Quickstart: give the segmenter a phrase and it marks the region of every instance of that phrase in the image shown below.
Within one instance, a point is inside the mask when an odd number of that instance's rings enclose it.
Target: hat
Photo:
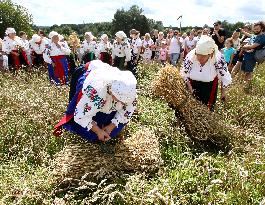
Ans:
[[[41,37],[39,35],[35,34],[32,36],[32,42],[34,42],[35,43],[40,41],[41,39]]]
[[[118,31],[115,35],[117,37],[123,40],[123,39],[127,38],[126,34],[122,31]]]
[[[137,94],[136,93],[136,87],[137,81],[134,75],[129,71],[119,71],[119,78],[115,79],[111,85],[111,91],[114,96],[120,101],[126,104],[133,103],[133,102],[135,99]]]
[[[58,34],[59,38],[60,41],[64,40],[64,36],[60,34],[59,35]]]
[[[92,32],[85,32],[85,36],[89,36],[92,40],[94,37],[93,35]]]
[[[214,22],[213,26],[214,25],[221,25],[221,21],[217,20],[219,21]]]
[[[6,29],[5,34],[7,35],[11,34],[15,34],[16,32],[14,28],[9,27],[9,28]]]
[[[130,34],[137,34],[135,35],[139,34],[139,30],[138,32],[136,29],[131,29],[130,32]]]
[[[103,34],[102,36],[101,34],[101,40],[103,40],[109,36],[107,34]]]
[[[51,39],[55,36],[59,36],[59,34],[57,32],[53,31],[51,31],[49,35],[50,40]]]
[[[196,52],[196,54],[207,55],[214,53],[217,54],[218,50],[218,49],[217,45],[216,45],[214,40],[210,37],[206,35],[202,35],[199,41],[197,42],[195,50]]]

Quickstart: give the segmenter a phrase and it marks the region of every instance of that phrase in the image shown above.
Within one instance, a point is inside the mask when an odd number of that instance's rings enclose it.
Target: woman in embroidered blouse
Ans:
[[[20,69],[21,65],[21,59],[23,59],[29,66],[29,64],[26,53],[23,49],[24,49],[24,46],[22,41],[20,37],[16,36],[16,32],[14,28],[7,28],[5,34],[6,32],[6,35],[3,41],[2,47],[2,51],[6,53],[8,56],[8,63],[9,65],[14,67],[16,70]]]
[[[131,60],[131,51],[130,44],[128,41],[126,34],[122,31],[118,31],[115,35],[116,37],[114,43],[113,41],[112,50],[112,62],[114,67],[117,67],[121,70],[127,70],[128,66],[128,64]]]
[[[184,62],[181,70],[181,74],[184,79],[189,90],[196,98],[204,104],[207,105],[210,110],[213,110],[216,100],[217,96],[218,80],[220,80],[222,85],[221,94],[221,99],[224,100],[226,99],[226,89],[230,84],[232,80],[225,61],[223,55],[219,52],[217,47],[211,37],[205,36],[207,35],[202,35],[196,46],[196,48],[189,52]]]
[[[112,60],[111,49],[112,46],[108,39],[108,35],[107,34],[103,34],[101,37],[101,41],[98,45],[98,53],[97,51],[98,59],[99,59],[105,63],[107,63],[111,65],[112,64]]]
[[[68,45],[65,44],[65,42],[60,42],[59,35],[57,32],[53,31],[49,34],[49,38],[51,39],[51,43],[48,45],[46,45],[46,47],[44,51],[43,56],[45,62],[48,63],[48,69],[49,75],[51,82],[56,84],[57,85],[63,85],[68,84],[68,62],[66,56],[70,54],[71,50],[69,49]]]
[[[37,34],[34,34],[32,37],[32,39],[30,41],[31,54],[32,62],[34,66],[38,67],[42,65],[44,65],[43,53],[45,49],[45,47],[48,43],[48,41],[44,38],[40,38],[42,37]]]
[[[149,33],[146,33],[143,41],[142,44],[144,50],[143,57],[144,62],[149,63],[151,59],[152,55],[152,48],[154,44],[153,39],[152,41],[151,37]]]
[[[79,135],[85,139],[91,141],[106,141],[113,137],[116,137],[118,134],[129,121],[135,109],[136,103],[136,79],[130,71],[121,71],[117,68],[98,60],[90,62],[87,72],[79,79],[76,89],[76,93],[69,104],[67,111],[61,121],[56,125],[54,134],[57,135],[61,134],[61,127]]]
[[[93,60],[96,59],[96,55],[97,45],[96,41],[94,41],[94,37],[95,38],[91,32],[86,32],[85,35],[85,39],[82,44],[81,49],[80,51],[82,55],[83,55],[82,60],[84,64]]]

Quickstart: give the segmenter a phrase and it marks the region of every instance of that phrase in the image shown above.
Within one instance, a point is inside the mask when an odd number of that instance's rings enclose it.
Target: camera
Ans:
[[[236,32],[241,32],[241,28],[237,28],[239,29],[236,29]]]

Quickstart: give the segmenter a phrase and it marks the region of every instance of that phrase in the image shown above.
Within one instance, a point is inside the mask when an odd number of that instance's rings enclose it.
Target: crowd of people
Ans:
[[[112,136],[116,136],[128,122],[135,109],[136,97],[136,90],[137,68],[140,60],[144,63],[157,62],[162,67],[169,63],[176,68],[179,63],[183,62],[180,72],[190,92],[211,110],[213,110],[217,95],[218,81],[221,81],[221,99],[226,100],[226,89],[231,83],[232,79],[239,71],[244,74],[246,85],[250,83],[257,60],[255,56],[256,51],[264,50],[265,42],[265,24],[261,21],[251,25],[247,25],[234,31],[232,36],[228,37],[220,21],[214,22],[213,29],[207,28],[200,30],[193,29],[186,34],[175,30],[169,30],[166,34],[161,31],[154,30],[151,35],[147,32],[142,38],[136,29],[131,29],[129,39],[123,31],[117,31],[113,43],[106,34],[101,35],[99,42],[90,31],[84,34],[85,39],[82,43],[77,34],[73,33],[66,38],[55,31],[50,32],[47,38],[42,30],[32,36],[31,40],[27,40],[27,34],[21,31],[18,37],[14,28],[7,28],[5,38],[0,41],[1,67],[5,69],[12,69],[16,71],[25,67],[30,69],[34,67],[47,66],[50,80],[54,85],[63,85],[70,84],[70,93],[68,109],[64,117],[56,127],[55,134],[60,134],[60,128],[62,127],[80,135],[89,140],[97,140],[106,141]],[[70,83],[69,75],[72,79]]]

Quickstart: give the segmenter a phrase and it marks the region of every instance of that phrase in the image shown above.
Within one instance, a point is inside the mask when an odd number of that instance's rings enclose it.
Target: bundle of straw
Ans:
[[[86,174],[88,178],[94,179],[98,179],[102,177],[107,178],[109,177],[106,175],[112,175],[120,171],[136,171],[153,172],[158,169],[162,162],[160,152],[158,139],[155,137],[154,133],[147,129],[143,129],[125,140],[119,141],[115,146],[115,152],[113,155],[105,154],[102,151],[99,144],[94,144],[84,141],[77,143],[68,144],[55,158],[53,166],[53,175],[56,181],[68,178],[74,178],[78,179]]]
[[[81,46],[79,37],[78,36],[74,31],[71,35],[69,35],[68,39],[68,43],[70,46],[71,47],[79,48]]]
[[[201,140],[210,140],[218,146],[222,148],[226,148],[230,147],[231,143],[231,139],[239,134],[230,127],[228,127],[218,114],[211,112],[206,106],[202,104],[198,101],[191,95],[187,89],[184,81],[180,75],[178,69],[169,66],[160,70],[159,74],[152,83],[152,88],[155,95],[163,98],[167,102],[175,109],[179,112],[182,121],[187,132],[189,136]]]

